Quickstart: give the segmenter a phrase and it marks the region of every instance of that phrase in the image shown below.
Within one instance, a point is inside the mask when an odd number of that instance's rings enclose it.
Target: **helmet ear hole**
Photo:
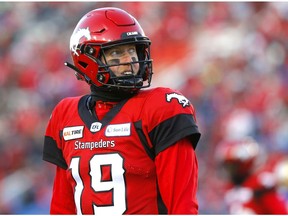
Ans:
[[[79,61],[79,65],[80,65],[84,68],[85,68],[89,65],[88,64],[82,61]]]

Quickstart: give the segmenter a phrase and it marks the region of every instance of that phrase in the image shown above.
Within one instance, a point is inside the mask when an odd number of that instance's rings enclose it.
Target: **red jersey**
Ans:
[[[261,170],[248,177],[241,185],[232,187],[226,192],[225,199],[228,205],[230,214],[288,214],[285,204],[284,200],[281,200],[279,195],[276,190],[275,178],[272,172]]]
[[[155,89],[140,91],[136,96],[118,103],[105,114],[103,118],[97,116],[101,111],[101,107],[96,106],[96,116],[88,107],[90,95],[63,99],[55,108],[52,114],[46,130],[43,154],[43,159],[57,165],[57,170],[55,178],[51,208],[51,213],[60,214],[152,214],[166,213],[171,214],[198,214],[198,206],[196,195],[198,175],[197,159],[194,150],[200,137],[200,133],[196,124],[194,108],[185,97],[178,92],[167,88],[155,88]]]

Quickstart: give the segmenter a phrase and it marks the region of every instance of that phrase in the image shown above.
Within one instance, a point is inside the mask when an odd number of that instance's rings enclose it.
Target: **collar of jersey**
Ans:
[[[88,128],[90,128],[92,123],[97,122],[103,123],[102,124],[102,128],[103,128],[111,122],[114,117],[118,114],[121,109],[129,99],[129,98],[123,100],[118,103],[108,111],[108,112],[101,121],[97,118],[97,115],[93,114],[92,110],[95,110],[94,107],[92,109],[88,107],[89,101],[91,98],[91,96],[90,95],[86,95],[82,97],[81,97],[78,104],[78,113],[80,117],[84,123]],[[92,132],[90,133],[94,133],[96,132]],[[97,100],[96,103],[97,105]]]

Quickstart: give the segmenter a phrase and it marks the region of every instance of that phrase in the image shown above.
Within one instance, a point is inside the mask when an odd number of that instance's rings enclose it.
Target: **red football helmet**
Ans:
[[[152,61],[150,58],[150,46],[151,42],[148,37],[146,37],[143,30],[135,18],[123,10],[116,8],[108,7],[93,10],[84,15],[78,23],[70,39],[70,49],[74,65],[66,62],[65,64],[76,71],[75,75],[78,79],[86,81],[90,85],[94,85],[98,87],[109,89],[123,89],[132,91],[150,86],[152,75]],[[118,77],[111,71],[110,66],[118,66],[121,64],[108,65],[105,59],[105,49],[120,45],[125,45],[127,44],[134,44],[136,47],[138,57],[138,61],[131,60],[130,65],[137,63],[140,66],[137,75],[130,75]]]
[[[216,153],[216,159],[224,168],[230,176],[232,181],[235,183],[241,183],[252,171],[254,167],[256,161],[260,153],[259,145],[253,138],[249,137],[245,137],[241,139],[230,140],[226,140],[222,142],[217,146]]]

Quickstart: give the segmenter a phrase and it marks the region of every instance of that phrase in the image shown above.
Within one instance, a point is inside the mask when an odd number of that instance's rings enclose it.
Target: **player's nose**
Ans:
[[[127,50],[126,52],[124,52],[120,60],[121,63],[129,63],[133,61],[133,59],[134,59],[136,58],[132,56],[132,54],[131,56]]]

